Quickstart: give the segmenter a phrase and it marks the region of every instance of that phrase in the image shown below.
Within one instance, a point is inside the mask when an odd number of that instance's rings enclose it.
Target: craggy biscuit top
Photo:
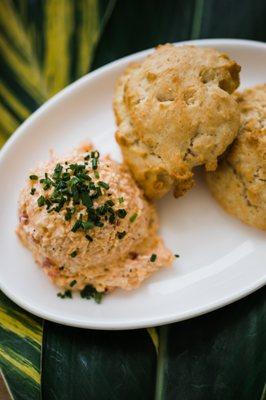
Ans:
[[[235,215],[243,221],[251,225],[262,229],[266,229],[266,84],[262,84],[246,90],[235,95],[241,111],[241,127],[237,138],[229,150],[222,159],[217,170],[213,173],[208,174],[208,184],[213,194],[227,211]]]
[[[162,266],[169,266],[172,261],[172,255],[164,246],[162,241],[157,235],[157,216],[154,208],[144,197],[142,192],[137,186],[125,166],[117,163],[108,157],[100,158],[98,152],[88,148],[74,151],[69,157],[53,159],[35,169],[30,176],[26,187],[22,190],[19,201],[19,213],[20,221],[17,232],[23,243],[32,251],[36,261],[40,264],[47,274],[58,286],[68,289],[81,290],[89,284],[101,292],[119,287],[129,290],[136,287],[148,276]]]
[[[239,127],[239,113],[237,103],[231,94],[239,84],[239,75],[240,67],[226,55],[212,49],[189,46],[175,46],[168,44],[159,47],[141,63],[130,65],[118,80],[114,102],[114,107],[118,128],[116,135],[117,140],[121,147],[125,160],[131,169],[136,179],[149,197],[160,197],[168,191],[173,185],[176,196],[180,195],[192,186],[193,182],[192,168],[198,165],[204,165],[208,171],[216,168],[217,157],[221,154],[232,141],[236,135]]]

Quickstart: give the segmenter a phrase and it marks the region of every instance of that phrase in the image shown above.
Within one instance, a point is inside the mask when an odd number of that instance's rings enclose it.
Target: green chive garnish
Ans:
[[[68,298],[72,298],[72,292],[69,290],[67,290],[63,293],[57,293],[57,296],[63,299]]]
[[[72,280],[69,285],[71,287],[75,286],[77,282],[76,280]]]
[[[120,218],[126,218],[124,217],[128,214],[127,213],[125,209],[119,209],[118,211],[117,209],[117,214],[119,217]]]
[[[94,228],[94,223],[90,221],[85,221],[87,222],[83,222],[83,229],[85,230],[89,230]]]
[[[100,186],[107,190],[109,189],[109,184],[105,182],[101,181],[98,182],[99,186]]]
[[[45,202],[45,197],[41,195],[38,199],[37,202],[39,207],[40,207],[44,206]]]
[[[71,230],[72,232],[76,232],[81,228],[83,227],[83,224],[81,220],[80,219],[76,221],[75,222]]]
[[[93,298],[97,304],[100,304],[104,295],[104,293],[103,292],[99,292],[91,285],[86,285],[80,292],[80,294],[81,298],[86,299],[91,299]]]
[[[92,166],[93,170],[96,170],[97,169],[98,161],[96,158],[93,158],[91,162],[92,162]]]
[[[157,255],[156,254],[152,254],[150,258],[151,263],[152,262],[155,262],[157,258]]]
[[[84,156],[84,160],[90,160],[90,162],[78,163],[71,163],[65,162],[56,164],[52,174],[45,172],[43,177],[41,177],[40,182],[44,191],[50,190],[46,196],[41,195],[36,201],[40,207],[45,205],[48,213],[52,212],[56,212],[60,213],[62,210],[63,218],[67,221],[71,221],[78,210],[82,211],[78,219],[74,219],[71,229],[72,232],[83,231],[86,239],[91,242],[93,238],[87,234],[89,230],[96,228],[102,228],[106,223],[114,224],[118,218],[125,218],[127,211],[123,208],[116,210],[114,207],[115,203],[112,199],[112,194],[107,192],[108,200],[100,203],[94,201],[104,195],[104,190],[109,190],[109,183],[102,181],[98,181],[100,175],[97,170],[100,154],[97,150],[90,153]],[[125,231],[117,233],[117,237],[121,239],[126,235]],[[124,198],[119,196],[118,200],[121,205],[124,201]],[[77,249],[71,253],[71,257],[77,256]],[[93,174],[89,174],[89,165],[91,163]],[[31,175],[31,180],[40,179],[35,175]],[[32,187],[30,193],[34,194],[36,189]],[[83,206],[82,210],[79,209]]]
[[[102,300],[103,296],[103,292],[98,292],[96,291],[94,295],[94,299],[97,304],[100,304]]]
[[[38,176],[36,175],[31,175],[29,176],[30,180],[34,180],[34,181],[38,180]]]
[[[71,253],[70,252],[70,256],[73,258],[75,258],[77,256],[78,252],[79,251],[75,250]]]
[[[120,240],[124,238],[126,234],[126,232],[124,231],[120,232],[117,232],[117,236],[119,240],[120,238]]]
[[[136,219],[138,215],[137,213],[134,213],[132,216],[131,214],[130,221],[132,224]]]
[[[35,191],[36,193],[36,188],[32,187],[34,188],[31,188],[30,194],[33,195],[34,195]]]
[[[95,150],[97,151],[92,151],[91,153],[91,157],[97,159],[101,156],[100,155],[99,151]]]

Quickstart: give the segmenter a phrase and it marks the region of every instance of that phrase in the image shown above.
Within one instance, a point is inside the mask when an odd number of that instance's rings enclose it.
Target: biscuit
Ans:
[[[242,93],[236,94],[236,98],[240,108],[241,114],[241,128],[236,140],[228,151],[222,158],[216,171],[207,174],[207,182],[212,194],[225,210],[249,225],[266,230],[266,84],[262,84],[246,90]]]
[[[217,157],[222,154],[238,133],[240,122],[240,117],[237,103],[231,94],[239,86],[239,65],[227,56],[213,49],[190,46],[175,46],[168,44],[157,47],[155,51],[140,63],[129,65],[117,82],[114,101],[114,108],[118,129],[116,133],[116,138],[121,148],[125,160],[139,185],[144,189],[146,195],[151,198],[159,198],[173,188],[175,197],[180,196],[193,186],[193,167],[200,165],[205,165],[206,170],[215,170],[217,165]]]

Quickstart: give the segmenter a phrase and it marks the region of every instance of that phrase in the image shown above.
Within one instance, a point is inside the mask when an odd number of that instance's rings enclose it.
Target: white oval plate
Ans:
[[[120,159],[120,153],[114,139],[115,126],[112,110],[112,99],[115,80],[129,62],[142,59],[150,50],[116,61],[88,75],[71,85],[46,103],[21,126],[6,144],[0,154],[0,185],[1,189],[0,228],[0,252],[1,256],[0,269],[1,290],[16,303],[36,315],[59,323],[87,328],[104,329],[130,329],[158,325],[186,319],[199,315],[223,306],[244,296],[264,285],[266,281],[266,266],[265,233],[248,227],[224,212],[212,198],[206,187],[203,179],[199,175],[195,188],[177,201],[170,195],[157,203],[161,219],[161,231],[166,243],[173,252],[181,255],[175,262],[173,268],[160,271],[147,281],[137,290],[129,293],[117,291],[105,297],[101,305],[77,297],[72,300],[62,300],[55,295],[59,290],[50,283],[40,268],[36,266],[29,251],[24,248],[18,240],[14,232],[17,222],[17,201],[19,190],[23,186],[29,171],[38,161],[48,159],[49,149],[53,149],[60,155],[87,140],[92,140],[102,153],[110,152],[115,159]],[[240,40],[214,40],[196,40],[193,44],[215,48],[229,53],[242,67],[242,88],[265,81],[266,59],[266,44]]]

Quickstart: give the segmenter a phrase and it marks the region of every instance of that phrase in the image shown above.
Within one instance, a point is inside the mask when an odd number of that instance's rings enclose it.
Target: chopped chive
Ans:
[[[99,151],[95,150],[97,151],[92,151],[91,153],[91,157],[97,159],[101,156],[100,155]]]
[[[95,158],[93,158],[91,162],[92,162],[92,166],[93,170],[96,170],[98,165],[98,160]]]
[[[128,214],[127,213],[125,209],[118,209],[117,212],[117,216],[118,214],[119,218],[126,218],[124,217]]]
[[[63,209],[63,218],[69,222],[77,211],[76,207],[71,207],[74,205],[85,206],[79,219],[74,219],[72,227],[70,228],[72,232],[83,231],[85,236],[88,241],[92,241],[91,235],[86,235],[88,231],[96,227],[102,228],[107,223],[114,224],[118,217],[124,219],[128,212],[123,208],[116,210],[112,207],[116,204],[112,200],[112,193],[106,192],[108,200],[100,205],[93,202],[103,195],[103,189],[108,190],[109,184],[103,181],[99,181],[100,175],[97,170],[100,154],[98,151],[93,151],[89,154],[84,154],[84,158],[90,160],[89,162],[85,161],[85,164],[79,163],[69,163],[66,161],[56,164],[52,173],[45,172],[43,177],[41,177],[40,182],[43,190],[52,190],[45,196],[41,196],[36,200],[40,207],[46,205],[47,212],[59,212]],[[91,163],[94,174],[90,175],[86,166]],[[126,234],[126,232],[118,232],[117,236],[122,239]],[[71,253],[72,258],[77,255],[77,250]],[[118,200],[120,204],[125,200],[121,196]],[[31,194],[35,193],[36,189],[32,187]],[[39,179],[35,174],[32,178]]]
[[[91,241],[92,243],[93,239],[90,235],[86,234],[85,237],[90,243]]]
[[[81,220],[80,219],[76,221],[75,222],[71,230],[72,232],[76,232],[81,228],[83,228],[83,224]]]
[[[75,286],[77,282],[76,280],[72,280],[69,285],[71,287]]]
[[[57,292],[57,296],[63,299],[68,298],[72,298],[72,292],[69,290],[67,290],[63,293],[59,292],[58,294]]]
[[[112,224],[115,222],[115,215],[113,214],[111,215],[110,215],[109,219],[109,223]]]
[[[70,180],[70,174],[68,172],[64,172],[62,175],[62,179],[65,181],[66,181]]]
[[[156,254],[152,254],[150,258],[151,263],[152,262],[155,262],[157,258],[157,255]]]
[[[138,215],[137,213],[134,213],[132,216],[131,214],[130,221],[132,224],[136,219]]]
[[[69,208],[66,209],[65,220],[67,221],[71,220],[73,213],[71,209]]]
[[[94,228],[94,223],[90,221],[85,221],[87,222],[83,222],[83,229],[85,230],[89,230]]]
[[[96,221],[94,222],[95,226],[99,227],[103,227],[104,225],[104,223],[100,221]]]
[[[107,190],[109,189],[109,184],[105,182],[101,181],[98,182],[99,186],[100,186]]]
[[[75,250],[71,253],[70,252],[70,256],[73,258],[75,258],[77,256],[78,252],[79,251]]]
[[[34,181],[38,180],[38,176],[36,175],[30,175],[29,178],[30,180],[34,180]]]
[[[126,233],[127,232],[123,231],[121,232],[117,232],[117,234],[116,234],[119,240],[120,238],[120,240],[123,239],[125,237]]]
[[[102,300],[103,296],[103,292],[100,292],[96,291],[94,295],[94,299],[97,304],[100,304]]]
[[[46,198],[45,200],[46,208],[48,211],[51,206],[52,204],[53,203],[49,200],[51,199]]]
[[[41,195],[38,199],[37,202],[39,207],[40,207],[44,206],[45,202],[45,197]]]
[[[119,197],[118,200],[121,205],[124,201],[124,198],[123,197]]]
[[[81,198],[82,204],[88,208],[92,207],[93,203],[91,198],[88,193],[88,192],[85,191],[81,193]]]
[[[35,191],[36,193],[36,188],[32,187],[34,188],[31,188],[30,194],[33,195],[34,195]]]
[[[173,255],[177,258],[179,258],[181,256],[178,254]]]
[[[93,298],[97,304],[100,304],[104,295],[104,292],[99,292],[91,285],[86,285],[80,292],[80,294],[81,298],[85,299],[89,299],[88,300]]]
[[[57,165],[56,163],[56,166],[54,170],[55,173],[61,173],[63,169],[63,166],[62,165],[58,163]]]

